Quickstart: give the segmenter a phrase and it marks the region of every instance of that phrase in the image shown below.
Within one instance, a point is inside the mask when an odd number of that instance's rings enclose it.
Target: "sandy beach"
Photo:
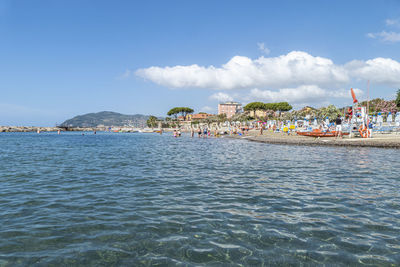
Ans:
[[[355,147],[369,147],[392,148],[400,148],[400,134],[377,134],[372,137],[374,138],[353,138],[345,137],[342,139],[340,138],[336,139],[331,137],[319,138],[299,136],[295,134],[288,135],[283,133],[275,133],[268,131],[264,131],[263,135],[259,135],[259,131],[249,131],[245,136],[241,136],[237,135],[228,137],[233,138],[244,139],[257,142],[275,144],[311,146],[332,146]]]

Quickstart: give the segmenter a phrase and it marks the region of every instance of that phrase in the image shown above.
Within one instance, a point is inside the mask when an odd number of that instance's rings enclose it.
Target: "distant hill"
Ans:
[[[106,111],[96,113],[90,113],[73,117],[72,119],[69,119],[62,123],[61,126],[76,127],[86,127],[109,126],[121,126],[142,127],[146,127],[146,122],[150,116],[138,114],[132,115],[127,115],[114,112]]]

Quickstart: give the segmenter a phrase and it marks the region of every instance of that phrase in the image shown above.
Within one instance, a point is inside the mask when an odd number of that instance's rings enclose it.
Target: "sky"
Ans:
[[[53,126],[75,116],[93,112],[112,111],[128,114],[141,114],[163,116],[174,106],[188,106],[199,112],[217,113],[218,102],[234,100],[245,104],[253,101],[270,102],[287,101],[297,109],[307,105],[318,107],[334,104],[340,107],[351,104],[350,88],[354,88],[358,99],[377,98],[393,99],[400,84],[400,0],[306,1],[241,1],[237,0],[165,1],[37,0],[0,0],[0,125]]]

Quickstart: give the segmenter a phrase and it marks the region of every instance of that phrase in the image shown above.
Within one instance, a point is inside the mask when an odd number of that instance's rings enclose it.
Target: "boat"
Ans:
[[[145,128],[138,131],[141,133],[152,133],[155,131],[153,129]]]
[[[305,132],[298,131],[296,132],[297,134],[302,136],[317,137],[336,137],[336,131],[325,131],[327,132],[322,131],[319,129],[315,129],[312,131],[303,131]],[[342,132],[342,136],[347,135],[349,135],[350,134],[346,132]]]

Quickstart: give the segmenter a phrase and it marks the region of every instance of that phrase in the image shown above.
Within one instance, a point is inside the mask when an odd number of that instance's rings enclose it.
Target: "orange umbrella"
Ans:
[[[355,94],[353,90],[353,88],[351,88],[351,95],[353,99],[353,103],[357,103],[358,101],[356,98]]]

